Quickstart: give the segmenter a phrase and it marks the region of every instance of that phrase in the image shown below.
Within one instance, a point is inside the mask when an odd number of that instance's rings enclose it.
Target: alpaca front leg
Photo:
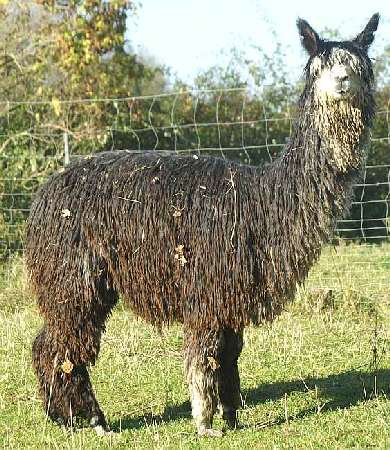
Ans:
[[[242,331],[236,332],[231,329],[227,329],[223,331],[224,337],[223,342],[224,344],[220,356],[220,367],[219,396],[223,418],[229,428],[235,429],[238,425],[237,418],[237,410],[241,405],[240,380],[238,366],[238,359],[243,347],[243,335]]]
[[[212,429],[213,416],[216,410],[217,402],[217,393],[215,387],[214,375],[207,370],[203,370],[198,367],[191,367],[187,376],[190,391],[192,410],[192,415],[197,428],[198,434],[202,436],[214,436],[219,437],[223,435],[222,431]]]
[[[205,331],[191,331],[185,332],[184,350],[185,352],[185,369],[187,381],[189,386],[192,409],[192,413],[197,429],[198,434],[202,436],[210,436],[219,437],[223,435],[222,431],[212,429],[213,417],[217,407],[218,401],[218,383],[219,373],[218,350],[221,344],[221,333],[209,330]]]

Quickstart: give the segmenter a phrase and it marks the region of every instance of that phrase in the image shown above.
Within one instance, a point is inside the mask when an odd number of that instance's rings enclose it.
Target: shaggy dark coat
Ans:
[[[297,284],[302,282],[320,253],[321,246],[329,237],[336,219],[344,213],[349,204],[352,184],[359,172],[363,156],[362,148],[374,115],[374,103],[372,95],[373,73],[365,50],[379,19],[374,16],[365,30],[355,41],[340,43],[324,43],[305,21],[298,22],[304,45],[311,55],[306,71],[306,86],[300,100],[297,122],[289,144],[281,157],[264,170],[213,157],[121,151],[102,153],[82,159],[51,178],[39,191],[32,206],[27,231],[26,260],[45,325],[33,346],[34,362],[49,415],[61,423],[69,423],[73,415],[85,415],[93,425],[105,426],[105,420],[92,391],[86,366],[95,362],[105,321],[120,294],[135,314],[160,327],[176,320],[184,324],[187,379],[190,385],[194,416],[200,433],[212,434],[211,423],[218,401],[222,404],[224,416],[230,426],[235,426],[235,414],[240,401],[237,361],[242,347],[242,329],[249,324],[272,320],[294,296]],[[320,56],[322,68],[334,65],[332,50],[336,47],[347,50],[359,64],[360,94],[347,101],[335,102],[317,97],[314,85],[319,74],[313,68],[313,59]]]

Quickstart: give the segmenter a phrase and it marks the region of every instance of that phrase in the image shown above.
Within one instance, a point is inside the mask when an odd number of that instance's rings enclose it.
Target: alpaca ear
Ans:
[[[302,45],[309,54],[311,56],[315,55],[318,51],[320,46],[321,40],[318,35],[314,30],[309,24],[309,23],[302,19],[298,17],[297,24],[298,29],[301,39]]]
[[[374,33],[377,29],[380,16],[379,13],[377,13],[373,15],[364,29],[353,41],[354,42],[367,51],[374,39]]]

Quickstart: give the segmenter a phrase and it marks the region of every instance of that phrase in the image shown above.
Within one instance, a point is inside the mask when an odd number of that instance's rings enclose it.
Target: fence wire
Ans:
[[[120,149],[166,151],[194,154],[209,154],[258,166],[267,165],[280,155],[291,133],[294,120],[296,92],[282,99],[275,94],[276,90],[266,86],[258,93],[244,88],[187,91],[139,97],[62,100],[53,99],[28,102],[0,102],[0,280],[9,280],[14,255],[22,255],[24,227],[34,192],[45,179],[73,159],[99,151]],[[387,292],[390,272],[390,210],[390,98],[378,111],[366,164],[361,177],[354,187],[354,197],[349,215],[337,222],[333,246],[326,248],[320,261],[312,270],[308,283],[312,288],[337,289],[363,289],[368,292]]]

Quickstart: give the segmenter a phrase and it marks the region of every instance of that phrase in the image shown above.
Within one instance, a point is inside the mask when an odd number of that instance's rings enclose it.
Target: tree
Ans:
[[[126,20],[135,14],[136,8],[133,2],[122,0],[70,0],[66,1],[42,0],[3,0],[0,4],[0,90],[1,94],[0,113],[0,192],[5,194],[0,197],[0,204],[3,214],[0,224],[0,235],[9,234],[10,226],[23,221],[30,202],[29,195],[15,195],[22,192],[31,193],[39,183],[63,163],[63,133],[68,131],[75,153],[86,154],[109,145],[112,134],[111,128],[118,120],[119,111],[114,102],[94,101],[95,99],[137,96],[153,80],[158,69],[144,64],[132,53],[125,38]],[[11,239],[17,243],[22,232],[16,227],[11,227],[19,234]]]

